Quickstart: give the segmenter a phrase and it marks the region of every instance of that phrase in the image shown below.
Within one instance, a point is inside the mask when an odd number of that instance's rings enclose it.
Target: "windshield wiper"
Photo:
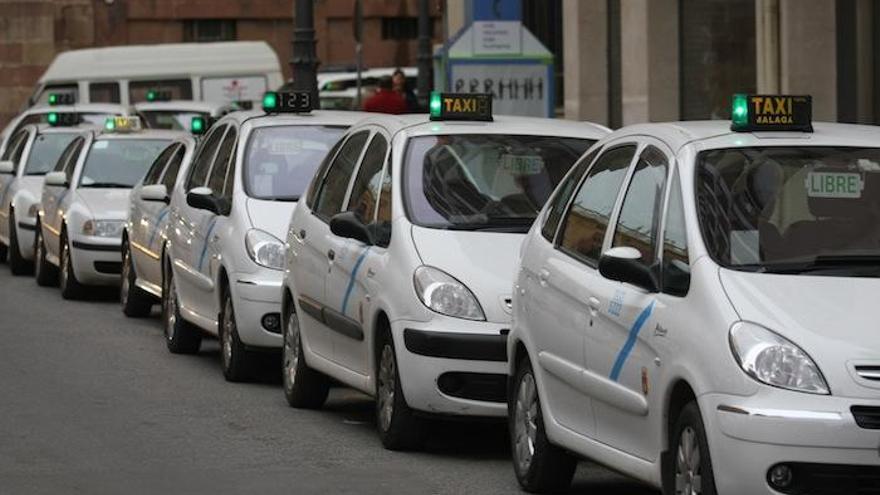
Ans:
[[[119,183],[111,182],[93,182],[95,183],[81,184],[80,187],[87,188],[122,188],[129,189],[133,187],[128,184]]]
[[[873,268],[880,270],[880,255],[819,255],[812,259],[801,261],[784,262],[764,264],[764,272],[786,274],[793,274],[810,272],[831,271],[854,268],[858,269]]]
[[[287,196],[277,196],[269,198],[265,198],[273,201],[290,202],[296,202],[300,200],[300,196],[296,195],[289,195]]]

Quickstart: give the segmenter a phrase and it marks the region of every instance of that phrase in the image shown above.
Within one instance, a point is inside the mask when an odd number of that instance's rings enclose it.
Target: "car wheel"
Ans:
[[[7,259],[8,251],[8,247],[0,242],[0,263],[5,262]]]
[[[153,300],[152,296],[136,285],[136,274],[131,255],[129,243],[125,241],[122,247],[122,267],[120,291],[120,300],[122,305],[123,313],[129,317],[145,317],[150,315],[153,304]]]
[[[667,492],[677,495],[713,495],[717,493],[715,486],[712,467],[705,430],[698,406],[693,400],[683,408],[676,421],[670,440],[670,452],[673,457],[666,468],[672,471],[666,478],[670,480],[673,486]]]
[[[17,236],[16,224],[14,214],[10,214],[9,223],[9,236],[8,261],[13,275],[29,275],[33,268],[33,264],[27,260],[22,256]]]
[[[509,394],[508,408],[511,448],[516,477],[524,490],[531,492],[557,492],[566,490],[570,485],[578,460],[566,451],[550,443],[547,437],[542,414],[539,394],[532,367],[528,359],[522,359],[517,367],[513,387]]]
[[[412,450],[420,447],[424,439],[424,433],[422,421],[416,417],[407,404],[403,393],[393,340],[389,332],[384,332],[379,336],[378,357],[376,367],[376,412],[377,424],[380,438],[384,447],[390,450]]]
[[[163,282],[162,315],[167,347],[170,352],[176,354],[193,354],[199,351],[202,339],[201,332],[180,316],[178,298],[176,290],[176,284],[170,267],[166,264],[164,271]]]
[[[328,378],[322,374],[308,367],[303,351],[298,316],[293,309],[292,301],[285,310],[284,318],[285,326],[283,332],[283,384],[285,397],[289,405],[296,408],[317,409],[323,406],[329,393],[330,385]]]
[[[58,284],[58,275],[57,268],[48,261],[46,257],[46,253],[45,244],[42,233],[41,225],[38,222],[35,237],[35,278],[38,285],[43,286],[53,286]]]
[[[232,301],[231,291],[227,286],[225,293],[223,306],[218,333],[221,347],[221,363],[224,376],[227,381],[235,382],[244,381],[250,377],[254,358],[253,353],[249,352],[239,338],[236,319]]]
[[[83,297],[85,290],[83,286],[77,279],[72,266],[71,252],[70,243],[63,232],[60,242],[61,253],[60,251],[60,266],[59,283],[61,290],[61,294],[64,299],[78,299]]]

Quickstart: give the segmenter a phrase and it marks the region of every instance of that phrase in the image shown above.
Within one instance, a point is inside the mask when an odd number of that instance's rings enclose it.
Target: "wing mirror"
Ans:
[[[223,210],[221,206],[221,201],[213,195],[213,191],[207,187],[198,187],[189,191],[186,197],[187,204],[193,208],[209,211],[220,216]]]
[[[45,179],[45,184],[49,186],[66,187],[68,183],[67,175],[63,172],[58,171],[46,174]]]
[[[169,197],[167,193],[167,187],[163,184],[154,184],[152,185],[143,186],[140,192],[140,198],[145,201],[149,201],[162,202],[168,204],[169,202]]]
[[[598,265],[600,274],[608,279],[631,284],[651,292],[659,292],[659,287],[657,278],[651,268],[645,265],[641,260],[641,253],[635,248],[622,246],[609,249],[601,256]]]
[[[11,161],[5,160],[0,162],[0,174],[10,174],[14,173],[15,167],[14,163]]]
[[[354,239],[368,245],[374,245],[373,237],[368,227],[358,218],[354,212],[343,212],[333,216],[330,220],[330,229],[333,234],[340,237]]]

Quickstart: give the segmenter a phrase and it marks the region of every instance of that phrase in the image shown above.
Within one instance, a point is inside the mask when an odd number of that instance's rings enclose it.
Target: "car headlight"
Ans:
[[[790,341],[767,329],[752,323],[738,322],[730,329],[730,340],[733,353],[743,370],[757,381],[780,388],[808,393],[829,395],[830,390],[819,368],[806,352]]]
[[[415,290],[423,304],[433,311],[449,316],[473,320],[485,320],[485,316],[479,303],[471,291],[462,283],[450,275],[438,269],[427,266],[421,266],[415,270],[414,277]]]
[[[254,262],[267,268],[278,270],[283,270],[285,262],[285,248],[284,243],[272,235],[264,231],[257,229],[252,229],[247,232],[245,242],[248,254]]]
[[[26,214],[28,218],[36,218],[39,212],[40,205],[39,203],[35,203],[30,206],[27,211]]]
[[[82,227],[82,232],[84,235],[110,238],[115,237],[121,237],[125,222],[122,220],[87,220]]]

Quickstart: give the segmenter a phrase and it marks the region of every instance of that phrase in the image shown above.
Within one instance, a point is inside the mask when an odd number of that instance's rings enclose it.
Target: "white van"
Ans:
[[[49,93],[72,94],[77,103],[120,103],[126,105],[146,101],[149,90],[167,92],[174,100],[198,100],[224,102],[260,101],[264,92],[279,87],[283,82],[279,59],[273,49],[265,42],[237,41],[233,42],[164,44],[108,47],[67,51],[59,54],[39,80],[28,105],[47,103]]]

